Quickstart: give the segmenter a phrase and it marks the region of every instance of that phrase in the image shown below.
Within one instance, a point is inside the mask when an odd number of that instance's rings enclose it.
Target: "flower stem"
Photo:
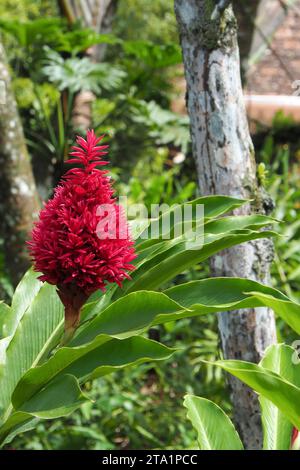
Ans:
[[[64,334],[62,340],[60,344],[62,346],[66,345],[73,337],[76,330],[80,322],[80,308],[76,309],[72,306],[71,305],[67,305],[66,307],[65,305],[65,323]]]

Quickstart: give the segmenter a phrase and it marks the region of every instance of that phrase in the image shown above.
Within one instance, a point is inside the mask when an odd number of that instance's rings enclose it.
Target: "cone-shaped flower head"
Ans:
[[[55,190],[53,198],[47,202],[41,211],[32,233],[32,240],[28,242],[36,271],[42,272],[41,279],[57,286],[59,295],[65,306],[71,305],[78,310],[90,294],[99,289],[104,290],[107,283],[117,283],[120,287],[124,278],[129,277],[127,272],[133,269],[131,262],[135,257],[133,243],[130,238],[126,219],[121,207],[116,204],[110,179],[107,175],[107,171],[98,169],[95,166],[108,164],[101,160],[101,156],[107,153],[107,145],[98,145],[103,137],[96,138],[93,130],[87,132],[87,138],[77,137],[77,146],[72,147],[71,158],[68,163],[81,165],[81,168],[74,168],[69,170]]]

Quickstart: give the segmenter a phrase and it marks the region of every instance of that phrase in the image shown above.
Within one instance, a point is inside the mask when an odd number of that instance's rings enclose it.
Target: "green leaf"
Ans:
[[[0,301],[0,338],[4,337],[4,325],[7,321],[7,319],[11,312],[11,308],[6,304],[2,301]],[[1,364],[1,360],[0,362]]]
[[[257,214],[252,215],[223,217],[219,219],[206,221],[205,229],[205,233],[216,234],[229,232],[233,230],[239,230],[247,228],[255,230],[265,226],[269,224],[274,223],[275,220],[267,216]]]
[[[249,240],[263,237],[257,229],[271,224],[275,221],[269,217],[258,215],[226,217],[216,220],[211,219],[246,202],[245,201],[219,196],[213,197],[202,197],[188,203],[171,207],[168,211],[163,212],[158,218],[149,220],[149,225],[144,231],[136,242],[138,257],[135,263],[136,268],[132,275],[132,281],[125,281],[123,291],[116,292],[115,298],[125,293],[141,289],[156,289],[161,283],[165,282],[186,269],[206,259],[215,252],[209,250],[214,247],[216,252],[226,247]],[[183,214],[187,215],[185,209],[186,205],[193,208],[192,214],[188,214],[192,226],[188,231],[184,222],[176,222],[179,218],[174,216],[175,212],[182,218]],[[149,238],[150,224],[152,228],[156,226],[160,228],[158,238]],[[204,218],[194,210],[197,205],[204,205]],[[264,236],[272,236],[273,232],[265,231]],[[153,283],[148,284],[147,280],[153,276]],[[177,225],[182,230],[175,233]],[[184,229],[182,236],[176,235]],[[157,277],[157,269],[160,273],[160,278]],[[195,239],[195,230],[199,239]],[[169,272],[169,263],[171,268]]]
[[[18,413],[14,413],[8,421],[6,421],[5,425],[0,428],[0,448],[7,444],[9,444],[18,434],[26,432],[35,428],[37,424],[39,419],[37,418],[28,417],[26,413],[16,412]]]
[[[289,299],[287,296],[285,300],[279,299],[265,293],[248,291],[248,294],[252,295],[262,302],[266,306],[270,307],[298,334],[300,334],[300,311],[299,313],[300,306],[299,304]]]
[[[168,314],[181,311],[186,309],[162,293],[145,291],[134,292],[119,299],[106,308],[102,313],[78,330],[78,334],[70,343],[71,346],[77,346],[92,341],[98,334],[107,334],[119,338],[123,338],[127,336],[132,336],[136,332],[148,328],[159,314]]]
[[[63,24],[62,20],[58,18],[40,18],[35,20],[26,22],[2,20],[0,22],[0,28],[15,37],[21,47],[30,47],[39,44],[40,49],[42,44],[55,44],[61,35],[60,30],[62,28]]]
[[[12,317],[6,325],[10,335],[2,340],[0,344],[1,357],[0,372],[0,417],[5,421],[11,410],[11,395],[17,383],[23,374],[29,369],[37,364],[49,351],[57,343],[63,328],[63,307],[57,295],[55,287],[48,284],[43,285],[35,279],[33,274],[29,272],[20,284],[13,299],[11,310],[18,321],[10,321],[14,319]]]
[[[123,292],[127,293],[143,289],[152,290],[156,289],[161,285],[192,266],[207,259],[218,252],[225,249],[244,242],[260,238],[266,238],[274,235],[274,232],[268,231],[263,232],[248,230],[238,230],[223,234],[206,234],[203,245],[203,240],[199,240],[199,248],[191,249],[187,249],[186,241],[177,241],[171,240],[160,244],[160,252],[154,252],[154,256],[144,262],[133,272],[131,281],[124,282],[124,287]],[[122,295],[119,291],[117,295]]]
[[[264,450],[287,450],[290,448],[292,429],[292,424],[280,410],[269,400],[260,395],[260,403],[262,410],[262,421],[264,433]],[[300,386],[300,367],[293,364],[292,357],[295,351],[290,346],[281,344],[282,345],[273,345],[268,348],[260,364],[261,366],[278,374],[285,379],[297,386]]]
[[[65,59],[59,54],[53,50],[49,50],[45,61],[46,65],[42,69],[44,74],[50,82],[55,83],[60,91],[67,89],[72,93],[76,93],[83,90],[89,90],[99,94],[104,89],[110,91],[120,87],[125,76],[125,72],[118,67],[110,65],[106,63],[94,63],[87,57],[80,58],[74,57]]]
[[[288,381],[278,374],[259,365],[243,361],[233,360],[229,360],[227,361],[217,361],[213,364],[220,367],[236,377],[267,399],[271,401],[291,422],[298,430],[300,427],[300,389],[292,383]]]
[[[78,346],[92,340],[99,334],[108,334],[120,338],[131,336],[154,325],[161,324],[180,319],[217,312],[235,310],[243,308],[250,308],[263,306],[265,302],[256,296],[269,295],[273,300],[275,311],[280,315],[282,303],[286,302],[288,298],[275,289],[250,280],[237,278],[212,278],[191,282],[170,288],[162,293],[147,291],[139,291],[125,295],[102,310],[101,305],[97,313],[97,304],[91,307],[96,316],[88,323],[82,325],[79,329],[77,334],[70,344],[72,346]],[[300,317],[300,305],[290,301],[293,307]],[[256,291],[257,294],[248,294],[249,291]]]
[[[99,335],[92,342],[82,346],[73,348],[67,347],[60,348],[49,360],[42,365],[31,369],[21,378],[14,391],[12,398],[12,402],[15,410],[23,410],[24,404],[30,400],[51,381],[63,375],[70,374],[74,376],[82,382],[94,379],[130,365],[137,364],[148,361],[168,358],[175,351],[154,341],[139,336],[135,336],[127,339],[121,340],[113,338],[107,335]]]
[[[38,293],[42,286],[42,284],[37,278],[39,273],[36,273],[31,269],[27,271],[18,285],[13,296],[12,303],[10,311],[10,315],[8,315],[3,323],[3,336],[9,336],[13,335],[19,323],[23,316],[35,297]]]
[[[33,418],[44,418],[51,419],[68,415],[89,399],[83,394],[79,386],[78,380],[73,375],[63,375],[58,377],[31,398],[23,403],[20,411],[13,412],[5,423],[0,429],[0,441],[2,441],[2,445],[12,439],[17,434],[32,427],[33,423],[37,421]]]
[[[123,340],[112,339],[109,335],[100,335],[93,342],[78,348],[60,348],[49,360],[38,367],[33,367],[25,374],[17,385],[12,396],[12,407],[9,414],[0,429],[0,439],[2,445],[24,429],[24,425],[30,427],[32,419],[36,417],[49,419],[67,415],[80,406],[87,398],[81,393],[78,382],[82,382],[102,376],[121,368],[151,360],[161,360],[169,357],[175,351],[154,341],[138,336]]]
[[[0,428],[0,447],[2,447],[6,444],[10,442],[15,436],[24,430],[32,429],[32,427],[37,421],[37,417],[35,420],[29,413],[19,412],[13,412],[8,418],[4,424]]]
[[[226,196],[203,196],[183,204],[173,206],[167,211],[160,215],[157,220],[161,220],[165,217],[170,217],[170,226],[171,232],[174,225],[174,220],[171,215],[180,207],[182,212],[185,204],[193,207],[193,217],[195,217],[195,213],[194,209],[199,205],[203,205],[205,221],[207,220],[218,217],[243,205],[247,202],[246,200],[234,198]],[[145,228],[140,232],[140,238],[136,240],[136,246],[138,251],[154,243],[158,243],[161,239],[151,240],[143,240],[143,236],[147,233],[147,228],[152,220],[147,219],[147,224],[145,220],[141,220],[141,226]],[[138,220],[134,222],[134,226],[138,224]]]
[[[209,196],[203,196],[194,200],[195,201],[188,202],[188,204],[196,205],[197,204],[204,204],[204,214],[205,218],[214,218],[224,214],[232,211],[237,208],[241,207],[243,205],[248,202],[247,200],[220,195],[213,195]]]
[[[68,415],[86,401],[88,400],[87,396],[83,394],[79,386],[78,380],[72,374],[65,374],[57,377],[48,384],[35,395],[28,400],[24,401],[18,410],[39,418],[46,418],[50,419]]]
[[[195,281],[191,281],[187,283],[172,287],[164,291],[167,296],[184,307],[192,309],[204,307],[212,309],[205,312],[207,313],[224,309],[235,310],[241,308],[247,308],[260,306],[264,305],[263,296],[268,295],[276,300],[276,309],[280,310],[280,303],[289,300],[289,298],[276,289],[269,287],[258,282],[242,278],[218,277],[220,278],[212,278]],[[300,305],[294,302],[291,303],[296,307],[297,306],[300,315]]]
[[[200,450],[243,450],[243,445],[233,424],[229,418],[220,407],[211,401],[206,399],[190,395],[186,395],[184,402],[184,406],[188,409],[187,415],[198,434],[198,439]]]

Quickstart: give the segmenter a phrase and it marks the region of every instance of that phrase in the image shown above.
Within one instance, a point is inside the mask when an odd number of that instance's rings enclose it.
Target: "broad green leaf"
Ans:
[[[159,263],[164,264],[168,262],[168,258],[172,258],[171,263],[171,268],[175,256],[182,255],[187,252],[188,263],[185,265],[179,263],[179,266],[174,263],[174,268],[173,272],[166,272],[166,276],[162,270],[163,276],[161,283],[171,278],[186,268],[206,259],[212,251],[206,252],[211,248],[213,243],[219,241],[219,246],[216,246],[216,252],[223,247],[220,245],[220,239],[225,239],[223,246],[228,246],[228,240],[226,237],[226,233],[230,235],[229,229],[247,227],[249,226],[258,228],[272,222],[272,219],[258,215],[252,216],[244,216],[233,218],[224,218],[219,221],[213,221],[211,226],[209,222],[205,227],[210,226],[212,234],[207,231],[205,241],[208,246],[202,246],[203,239],[199,241],[200,247],[196,250],[187,250],[186,240],[182,236],[176,239],[166,240],[147,240],[136,246],[138,255],[135,265],[136,269],[132,275],[133,280],[136,282],[153,267],[157,267]],[[94,304],[95,308],[101,307],[103,309],[105,298],[118,298],[130,291],[139,290],[140,288],[134,288],[132,280],[124,282],[123,290],[110,288],[110,294],[102,296],[101,305]],[[257,232],[239,232],[238,235],[245,234],[248,240],[263,236]],[[96,310],[89,304],[87,318],[91,317]],[[150,289],[159,287],[158,282],[151,286],[142,286],[143,290],[146,287]],[[214,213],[215,206],[208,206],[208,213]],[[237,204],[236,200],[229,198],[230,204],[225,207],[233,207],[233,201]],[[265,236],[273,235],[273,232],[264,232]],[[236,240],[231,240],[230,245],[239,242]],[[239,239],[239,241],[245,241],[245,236]],[[138,283],[143,285],[143,282]]]
[[[262,421],[264,433],[264,450],[288,450],[290,446],[292,430],[292,424],[282,412],[269,400],[260,395],[260,403],[262,410]],[[292,356],[295,352],[294,349],[287,345],[280,344],[269,346],[264,357],[260,363],[261,366],[267,369],[277,373],[282,377],[297,386],[300,386],[300,368],[293,363]]]
[[[69,347],[62,347],[46,362],[40,366],[30,369],[21,379],[17,385],[13,394],[12,399],[13,406],[15,410],[23,410],[24,403],[34,399],[33,397],[42,390],[44,386],[54,379],[63,375],[70,374],[74,376],[82,382],[94,379],[130,365],[153,360],[160,360],[168,357],[175,351],[161,344],[143,337],[137,336],[122,340],[116,339],[106,335],[99,335],[94,341],[83,346],[71,348]]]
[[[42,284],[37,278],[39,273],[35,273],[31,268],[30,270],[26,272],[24,276],[18,285],[13,296],[12,303],[10,311],[10,315],[7,316],[3,324],[3,336],[9,336],[13,335],[18,325],[26,311],[38,293],[42,286]]]
[[[7,444],[9,444],[18,434],[26,432],[31,430],[35,428],[39,420],[39,418],[28,417],[26,413],[17,412],[12,415],[10,420],[6,421],[5,425],[0,428],[0,448]]]
[[[257,214],[241,216],[236,216],[224,217],[217,219],[206,219],[198,215],[192,214],[192,216],[184,214],[184,219],[182,219],[181,206],[179,206],[179,221],[174,224],[174,220],[169,220],[170,215],[169,212],[163,214],[160,218],[149,221],[149,226],[155,224],[159,224],[159,237],[155,238],[151,237],[151,229],[148,230],[150,238],[142,242],[138,246],[139,255],[137,267],[140,265],[140,260],[144,260],[147,253],[147,259],[152,252],[156,254],[165,250],[168,246],[167,241],[163,244],[159,245],[162,240],[172,240],[172,244],[176,244],[182,241],[194,241],[196,229],[199,236],[206,237],[209,234],[228,234],[236,230],[249,229],[256,230],[274,223],[274,219],[269,217]]]
[[[261,395],[272,402],[291,422],[298,430],[300,427],[300,389],[292,383],[288,381],[278,374],[259,365],[243,361],[233,360],[228,360],[226,361],[217,361],[213,364],[222,368],[242,381]]]
[[[13,436],[21,432],[24,426],[29,426],[34,417],[50,419],[68,414],[80,406],[87,398],[82,395],[77,381],[82,382],[102,376],[121,368],[151,360],[161,360],[169,357],[174,351],[154,341],[141,337],[136,336],[123,341],[114,339],[107,335],[97,336],[95,341],[79,348],[61,348],[46,362],[41,366],[32,368],[22,377],[12,396],[12,406],[5,422],[0,429],[0,442],[4,443]]]
[[[157,289],[160,285],[186,269],[206,259],[213,254],[223,249],[252,239],[273,236],[273,232],[265,231],[263,236],[258,229],[275,222],[272,218],[257,214],[247,216],[225,217],[215,220],[211,219],[229,210],[246,202],[229,198],[209,196],[194,200],[187,204],[193,207],[202,203],[204,207],[204,218],[200,218],[190,230],[185,230],[183,234],[175,237],[174,230],[174,221],[171,216],[170,228],[164,228],[165,234],[170,235],[170,239],[162,239],[162,234],[156,239],[137,240],[136,245],[138,257],[135,261],[136,268],[132,275],[132,280],[124,282],[123,291],[117,290],[113,297],[117,298],[128,292],[143,289]],[[172,208],[165,212],[155,220],[161,222],[166,216],[167,220],[176,209]],[[182,211],[185,204],[176,206]],[[195,241],[195,233],[196,229],[198,237]],[[221,203],[218,211],[217,203]],[[177,224],[183,228],[181,223]],[[159,269],[159,276],[156,275]],[[148,227],[145,231],[147,235]],[[153,279],[150,284],[150,278]]]
[[[246,200],[238,199],[226,196],[204,196],[188,202],[184,204],[176,204],[162,214],[156,219],[152,219],[161,221],[167,217],[170,217],[170,230],[171,234],[174,226],[174,219],[172,216],[179,207],[182,213],[184,210],[184,206],[191,206],[193,209],[192,213],[193,213],[192,219],[194,220],[196,213],[195,209],[197,205],[203,205],[204,214],[204,218],[206,221],[219,216],[243,205],[247,202]],[[144,225],[144,232],[142,229],[139,234],[141,238],[136,240],[136,244],[138,251],[159,242],[160,239],[152,239],[144,240],[143,236],[148,233],[147,228],[151,221],[151,219],[146,220],[148,221],[142,220],[141,227]],[[134,227],[138,224],[138,220],[133,223]]]
[[[179,304],[187,308],[191,308],[196,305],[217,308],[227,309],[232,307],[232,310],[243,307],[247,308],[251,306],[262,306],[263,302],[260,300],[256,300],[254,305],[252,298],[256,299],[256,295],[267,295],[271,296],[280,302],[288,301],[288,297],[283,294],[278,290],[262,284],[258,282],[242,278],[218,277],[195,281],[191,281],[187,283],[172,287],[164,291],[165,294]],[[298,306],[300,315],[300,305],[293,303]],[[252,293],[256,290],[257,294]]]
[[[211,220],[206,223],[205,228],[205,232],[213,234],[224,233],[229,232],[233,230],[239,230],[247,228],[250,229],[258,229],[265,226],[269,224],[274,224],[275,220],[267,216],[262,215],[258,214],[251,214],[253,215],[223,217],[215,220]]]
[[[167,314],[181,311],[186,309],[164,294],[159,292],[139,291],[127,295],[114,302],[109,306],[99,315],[81,328],[77,336],[71,341],[70,346],[77,346],[91,341],[99,334],[106,334],[120,338],[133,335],[137,331],[149,327],[158,314]]]
[[[10,316],[11,311],[11,307],[6,304],[2,301],[0,303],[0,338],[2,338],[5,336],[4,333],[4,325],[7,320],[8,316]]]
[[[50,419],[68,415],[86,401],[88,400],[88,397],[82,393],[77,379],[72,374],[67,374],[58,376],[35,395],[28,400],[24,401],[18,410],[39,418],[46,418]]]
[[[0,429],[0,442],[5,443],[11,438],[26,428],[30,428],[36,420],[33,418],[44,418],[51,419],[68,415],[89,399],[83,394],[79,386],[78,380],[73,375],[63,375],[58,377],[45,387],[33,397],[23,403],[19,411],[13,412],[4,425]]]
[[[246,293],[254,290],[261,295],[269,295],[273,299],[276,312],[280,315],[282,303],[286,302],[288,298],[275,289],[250,280],[237,278],[211,278],[192,282],[170,288],[162,293],[147,291],[139,291],[125,295],[111,304],[104,310],[100,309],[97,316],[88,323],[81,326],[76,337],[71,342],[70,346],[77,346],[93,340],[98,334],[108,334],[119,338],[131,336],[154,325],[160,324],[184,318],[217,312],[235,310],[243,308],[250,308],[263,306],[264,302],[255,295]],[[300,306],[292,301],[293,307],[300,317]],[[97,306],[93,306],[94,312],[97,313]]]
[[[164,283],[181,273],[188,268],[207,259],[218,252],[225,249],[244,242],[260,238],[266,238],[275,234],[269,231],[262,232],[247,230],[238,230],[225,234],[210,234],[206,235],[203,245],[201,239],[199,242],[199,248],[195,249],[188,249],[185,242],[176,243],[173,239],[165,243],[165,250],[157,254],[143,264],[132,273],[132,280],[124,282],[124,293],[132,292],[143,289],[152,290],[156,289]],[[121,291],[116,294],[121,296]]]
[[[198,434],[198,442],[201,450],[243,450],[243,445],[233,424],[229,418],[220,407],[211,401],[206,399],[190,395],[186,395],[184,402],[184,406],[188,409],[187,415]]]
[[[280,300],[266,293],[248,291],[249,294],[254,296],[264,304],[274,310],[297,334],[300,334],[300,314],[299,312],[300,308],[299,304],[287,298],[284,300]]]
[[[253,308],[261,306],[269,306],[293,328],[297,331],[297,324],[299,329],[300,305],[296,302],[291,300],[286,296],[277,290],[251,280],[236,278],[212,278],[199,281],[194,281],[168,289],[164,293],[183,307],[187,308],[198,314],[235,310],[243,308]],[[194,316],[193,312],[183,312],[179,314],[181,318],[184,317]],[[163,320],[163,316],[159,316],[156,320],[158,324]],[[169,320],[175,320],[177,315],[169,315]]]
[[[176,245],[180,245],[180,251],[184,251],[186,247],[184,237],[180,237],[174,240],[172,237],[168,241],[160,239],[137,240],[135,245],[138,255],[138,259],[134,262],[136,269],[132,277],[138,277],[140,273],[139,269],[142,265],[142,270],[146,270],[159,261],[158,256],[163,259],[173,254],[172,248],[176,249]],[[214,216],[217,216],[225,212],[241,205],[246,201],[233,198],[220,196],[208,196],[192,201],[186,204],[192,206],[200,203],[205,205],[205,216],[208,221]],[[234,218],[223,218],[221,223],[216,226],[212,226],[211,232],[221,234],[223,230],[246,227],[250,224],[252,228],[253,226],[260,227],[271,223],[273,219],[258,215],[246,216],[237,217],[236,223]],[[109,287],[110,294],[117,290],[115,297],[116,299],[126,293],[126,289],[117,289]],[[88,318],[93,315],[94,307],[98,308],[100,305],[95,304],[87,306],[88,314],[83,318]],[[149,226],[151,219],[141,221],[142,225]],[[135,227],[140,225],[140,221],[132,221],[131,223]],[[101,299],[101,309],[104,303],[103,299],[108,296],[105,294]],[[166,213],[173,213],[172,208]],[[132,283],[125,281],[125,286]],[[203,218],[199,223],[203,225]],[[166,216],[165,212],[160,218]],[[139,229],[135,228],[134,232]]]
[[[54,286],[46,285],[36,287],[36,283],[33,282],[28,285],[28,296],[25,295],[25,284],[24,291],[21,283],[13,301],[12,310],[16,312],[19,320],[18,325],[14,324],[11,330],[12,335],[8,337],[9,341],[6,346],[1,355],[2,363],[0,366],[0,415],[4,421],[10,413],[11,409],[11,395],[17,383],[23,374],[29,369],[37,364],[49,351],[57,342],[63,327],[63,307],[58,297]],[[31,275],[29,272],[29,279]]]
[[[37,422],[37,418],[34,419],[30,414],[23,412],[13,412],[8,418],[4,424],[0,428],[0,447],[1,447],[8,443],[18,434],[26,430],[31,429],[33,425]]]
[[[203,196],[196,199],[187,203],[187,204],[191,204],[194,206],[197,204],[204,204],[204,212],[205,218],[214,218],[224,214],[230,212],[235,209],[240,207],[249,201],[242,199],[232,197],[228,196],[218,195],[212,195],[208,196]]]

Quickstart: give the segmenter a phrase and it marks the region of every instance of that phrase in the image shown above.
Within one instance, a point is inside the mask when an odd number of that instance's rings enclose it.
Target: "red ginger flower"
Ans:
[[[114,191],[106,170],[98,170],[95,166],[108,164],[101,160],[101,156],[107,153],[108,145],[98,145],[103,136],[97,139],[93,130],[87,132],[87,138],[77,137],[77,146],[72,147],[71,158],[67,163],[77,163],[82,164],[84,168],[75,168],[68,171],[64,176],[62,181],[55,190],[53,198],[47,202],[41,211],[32,233],[32,239],[28,243],[31,255],[34,261],[35,270],[43,273],[38,279],[57,285],[59,295],[65,306],[66,321],[64,326],[70,337],[79,323],[80,309],[90,294],[99,289],[105,290],[106,283],[117,283],[120,287],[124,279],[130,276],[126,273],[134,268],[131,262],[136,256],[128,231],[127,221],[120,207],[113,196]],[[116,231],[115,236],[109,237],[106,220],[115,223]],[[107,210],[100,210],[103,206]]]

